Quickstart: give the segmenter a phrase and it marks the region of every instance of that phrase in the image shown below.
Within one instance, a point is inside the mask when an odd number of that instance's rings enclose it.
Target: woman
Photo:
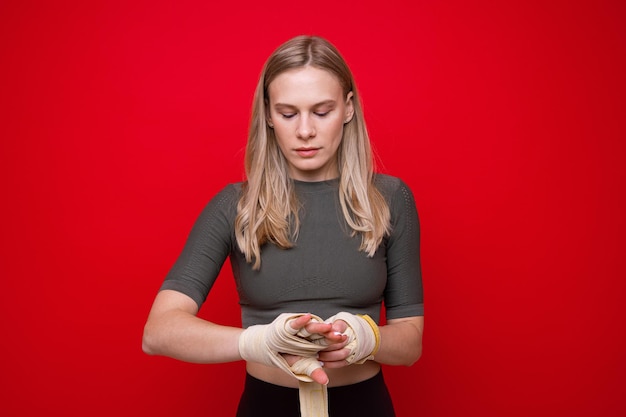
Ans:
[[[393,406],[381,372],[381,364],[410,366],[420,357],[423,325],[422,283],[419,256],[419,224],[412,193],[400,179],[373,173],[373,157],[356,86],[350,70],[338,51],[323,38],[302,36],[285,42],[267,59],[256,90],[245,160],[246,182],[229,185],[211,200],[196,222],[184,250],[166,278],[154,302],[145,327],[143,345],[145,353],[164,355],[190,362],[217,363],[246,359],[246,382],[237,415],[299,416],[299,407],[304,415],[356,416],[394,416]],[[218,325],[196,316],[226,258],[230,257],[241,305],[243,329]],[[386,324],[378,326],[382,301],[386,309]]]

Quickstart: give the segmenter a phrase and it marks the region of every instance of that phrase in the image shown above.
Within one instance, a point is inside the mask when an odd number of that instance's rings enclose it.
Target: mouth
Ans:
[[[320,149],[321,148],[298,148],[294,150],[298,155],[304,158],[310,158],[316,155]]]

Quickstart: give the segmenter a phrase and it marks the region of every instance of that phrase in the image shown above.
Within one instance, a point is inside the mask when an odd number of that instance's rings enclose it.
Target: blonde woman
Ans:
[[[145,353],[163,355],[190,362],[213,363],[246,360],[246,380],[237,415],[308,416],[395,416],[393,405],[381,371],[381,364],[410,366],[422,355],[423,305],[419,244],[419,224],[413,197],[407,186],[398,178],[374,173],[372,152],[357,89],[347,64],[333,45],[320,37],[300,36],[285,42],[267,59],[256,89],[245,159],[246,181],[227,186],[211,200],[194,225],[182,253],[167,276],[153,304],[144,330],[143,345]],[[226,258],[230,257],[241,305],[243,329],[224,326],[196,317]],[[379,323],[383,301],[386,311],[386,324]]]

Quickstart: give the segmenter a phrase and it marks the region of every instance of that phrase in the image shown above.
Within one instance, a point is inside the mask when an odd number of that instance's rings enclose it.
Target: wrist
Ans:
[[[344,321],[348,326],[345,333],[349,337],[345,347],[349,349],[350,353],[346,360],[349,364],[362,364],[369,360],[373,360],[373,355],[379,350],[381,337],[377,324],[368,315],[359,315],[346,312],[340,312],[326,321],[333,322],[339,320]]]
[[[377,324],[369,315],[365,314],[358,314],[357,316],[364,320],[370,327],[374,335],[375,345],[372,351],[369,356],[373,360],[374,355],[379,352],[381,341],[380,331]]]

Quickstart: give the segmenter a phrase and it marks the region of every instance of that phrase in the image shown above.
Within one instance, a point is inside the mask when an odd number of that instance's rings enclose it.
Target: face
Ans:
[[[337,152],[342,139],[344,124],[350,121],[354,111],[351,92],[345,96],[336,76],[327,71],[312,67],[305,67],[282,72],[268,86],[269,101],[268,106],[268,124],[273,128],[279,148],[287,161],[291,178],[303,181],[322,181],[338,177]]]

